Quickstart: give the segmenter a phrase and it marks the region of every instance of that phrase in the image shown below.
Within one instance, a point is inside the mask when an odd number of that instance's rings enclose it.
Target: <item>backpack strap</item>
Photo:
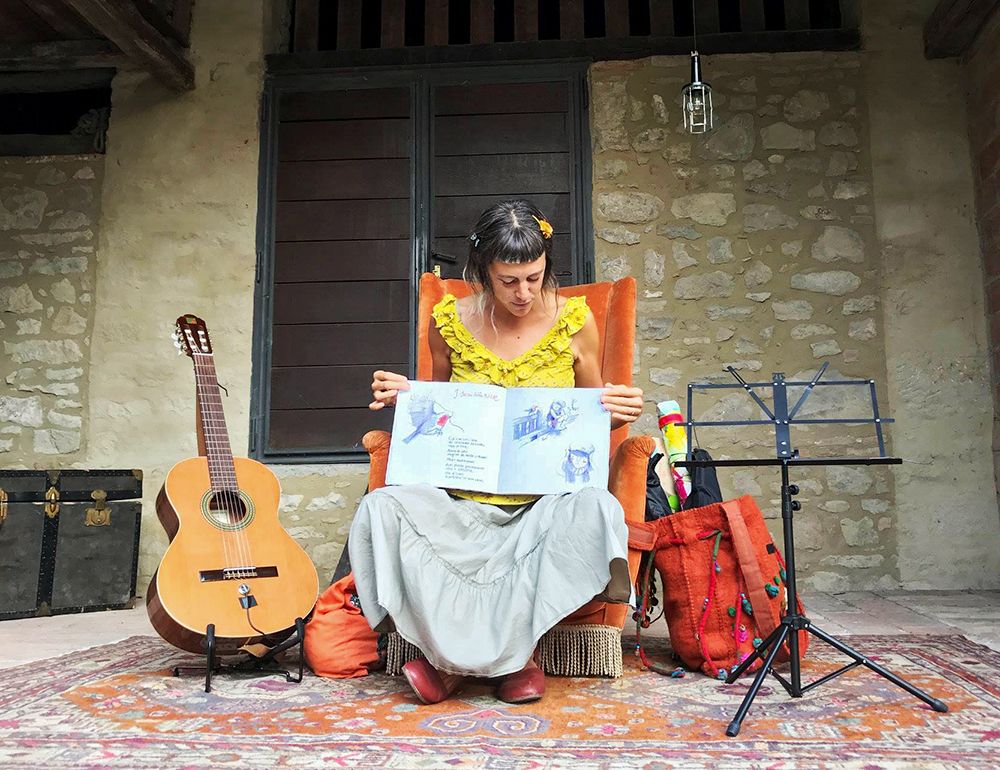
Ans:
[[[748,597],[754,610],[753,617],[761,637],[766,638],[775,629],[776,624],[769,608],[769,598],[764,588],[765,581],[755,554],[755,549],[741,511],[739,499],[722,502],[722,507],[728,521],[734,548],[747,589]]]
[[[652,551],[654,548],[656,540],[656,534],[652,527],[640,522],[627,522],[626,523],[628,530],[628,545],[629,549],[645,552]]]

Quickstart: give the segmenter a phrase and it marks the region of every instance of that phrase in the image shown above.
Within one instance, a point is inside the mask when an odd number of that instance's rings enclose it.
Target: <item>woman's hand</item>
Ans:
[[[611,413],[612,418],[611,425],[613,429],[635,422],[642,413],[643,405],[643,391],[639,388],[606,383],[601,398],[601,402],[607,411]]]
[[[409,383],[405,376],[392,372],[377,370],[373,374],[372,390],[374,399],[369,405],[370,410],[379,410],[387,406],[394,406],[400,390],[409,390]]]

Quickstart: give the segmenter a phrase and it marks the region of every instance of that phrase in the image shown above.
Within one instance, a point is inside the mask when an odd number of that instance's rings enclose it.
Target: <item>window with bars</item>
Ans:
[[[268,86],[260,212],[262,227],[255,338],[252,454],[268,461],[353,461],[363,458],[358,443],[367,430],[387,427],[392,414],[369,411],[371,372],[378,367],[413,374],[415,287],[420,273],[438,266],[444,276],[458,275],[468,251],[468,235],[482,209],[503,198],[526,197],[538,204],[555,225],[554,250],[559,282],[570,285],[592,279],[592,244],[589,235],[589,154],[584,101],[584,65],[568,64],[479,68],[417,69],[370,76],[272,78]]]

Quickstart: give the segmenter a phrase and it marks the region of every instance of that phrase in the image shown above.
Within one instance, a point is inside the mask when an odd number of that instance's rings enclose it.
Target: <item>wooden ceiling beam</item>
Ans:
[[[23,44],[0,44],[0,71],[15,72],[63,70],[118,67],[126,63],[126,59],[118,47],[106,40],[73,40],[56,42]]]
[[[64,0],[77,14],[118,47],[134,65],[152,74],[166,86],[176,91],[191,90],[194,86],[194,74],[193,67],[179,47],[165,36],[139,12],[135,3],[130,0]]]
[[[65,5],[57,0],[33,0],[29,6],[30,10],[58,33],[60,37],[68,39],[86,39],[94,36],[94,32],[87,27],[75,14],[65,8]]]
[[[99,68],[97,69],[78,69],[42,72],[38,71],[18,72],[0,72],[0,94],[29,93],[33,94],[51,92],[110,88],[115,72],[114,68]]]
[[[994,12],[1000,14],[1000,0],[941,0],[925,22],[924,31],[925,54],[927,58],[942,58],[962,55]]]

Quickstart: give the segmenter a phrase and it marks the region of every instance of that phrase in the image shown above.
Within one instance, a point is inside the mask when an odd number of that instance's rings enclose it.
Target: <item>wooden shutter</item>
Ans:
[[[371,372],[378,366],[406,373],[410,346],[412,250],[411,213],[412,205],[410,88],[402,87],[284,93],[279,101],[275,195],[271,366],[265,454],[326,453],[352,449],[366,430],[389,426],[392,414],[368,411]]]
[[[535,64],[530,67],[462,68],[417,68],[378,75],[326,74],[274,78],[269,85],[264,138],[266,165],[262,168],[261,265],[257,304],[251,453],[264,461],[358,461],[366,456],[358,442],[366,431],[391,425],[392,411],[369,412],[371,374],[376,367],[411,373],[415,331],[415,276],[439,263],[445,275],[458,275],[468,254],[468,236],[482,210],[503,198],[530,198],[554,224],[553,253],[561,284],[581,283],[589,274],[592,244],[589,229],[589,144],[581,99],[586,66]]]
[[[572,249],[574,147],[569,112],[569,85],[568,81],[523,83],[468,83],[436,86],[433,91],[432,174],[432,260],[440,264],[444,276],[458,276],[469,250],[468,237],[481,211],[499,200],[509,198],[531,199],[546,215],[554,226],[554,251],[556,271],[562,284],[578,283]],[[455,256],[457,264],[435,255]]]

